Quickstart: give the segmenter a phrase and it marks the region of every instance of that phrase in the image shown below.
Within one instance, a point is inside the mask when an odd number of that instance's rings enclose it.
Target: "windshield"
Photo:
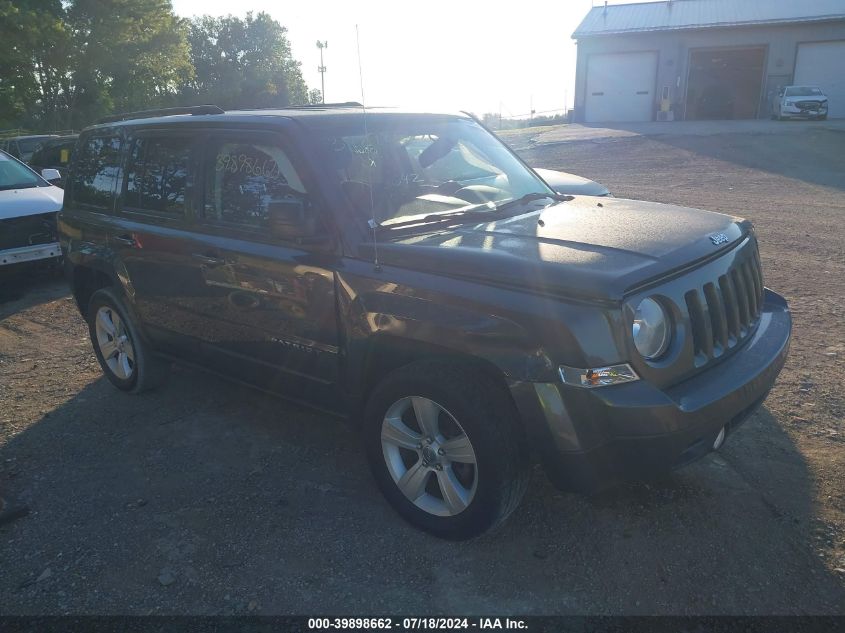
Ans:
[[[379,226],[391,226],[419,217],[468,210],[493,212],[497,204],[517,199],[530,193],[556,195],[493,136],[476,123],[467,119],[439,118],[369,117],[365,136],[362,121],[349,125],[349,129],[336,129],[323,138],[321,150],[327,163],[354,207],[367,221],[374,217]]]
[[[21,189],[42,186],[45,182],[32,171],[18,162],[4,154],[0,153],[0,190]]]
[[[790,87],[786,89],[786,96],[821,96],[823,93],[819,88],[813,87]]]

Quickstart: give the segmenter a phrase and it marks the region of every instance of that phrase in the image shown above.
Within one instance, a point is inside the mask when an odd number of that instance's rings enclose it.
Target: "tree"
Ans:
[[[174,14],[169,0],[73,0],[69,6],[67,18],[74,42],[74,81],[70,89],[69,107],[72,121],[90,120],[113,110],[123,111],[170,104],[174,101],[178,88],[191,77],[193,70],[190,62],[186,23]]]
[[[323,102],[321,90],[317,89],[310,89],[309,94],[308,103],[313,104],[318,104]]]
[[[225,108],[274,107],[308,103],[311,96],[302,76],[299,62],[293,59],[286,29],[266,13],[249,13],[242,19],[234,16],[218,17],[204,16],[193,20],[190,24],[188,38],[194,77],[183,85],[181,92],[184,101],[196,104],[213,103]]]
[[[206,16],[189,21],[178,18],[173,12],[170,0],[0,0],[0,128],[25,127],[34,130],[79,129],[114,111],[128,111],[165,106],[214,102],[225,107],[275,107],[321,101],[319,91],[308,91],[299,64],[292,56],[286,29],[264,12],[243,18]]]
[[[0,57],[0,128],[20,125],[28,127],[38,125],[42,119],[54,118],[63,105],[61,83],[68,70],[67,57],[68,36],[64,22],[64,10],[60,0],[29,0],[19,1],[0,0],[0,40],[3,44],[3,53]]]

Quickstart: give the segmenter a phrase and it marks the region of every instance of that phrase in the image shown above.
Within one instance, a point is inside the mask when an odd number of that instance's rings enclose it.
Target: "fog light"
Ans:
[[[607,386],[639,380],[639,377],[631,366],[627,364],[616,365],[596,368],[576,368],[563,365],[559,367],[559,373],[564,383],[576,386],[590,388]]]

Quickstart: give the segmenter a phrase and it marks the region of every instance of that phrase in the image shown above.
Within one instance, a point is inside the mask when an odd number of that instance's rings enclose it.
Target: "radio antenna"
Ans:
[[[374,270],[379,273],[381,270],[378,253],[377,234],[378,223],[376,219],[372,181],[372,176],[369,168],[375,167],[375,160],[370,142],[367,124],[366,105],[360,48],[360,37],[358,25],[356,23],[356,42],[359,70],[359,76],[361,96],[362,115],[365,139],[365,147],[368,149],[365,155],[370,162],[366,173],[370,174],[368,186],[369,190],[371,207],[371,218],[368,223],[372,233],[374,253]]]

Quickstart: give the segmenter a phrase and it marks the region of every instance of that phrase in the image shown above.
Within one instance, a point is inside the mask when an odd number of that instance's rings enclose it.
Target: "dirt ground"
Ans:
[[[593,497],[557,493],[537,471],[523,505],[499,531],[467,543],[445,543],[409,528],[387,507],[370,479],[355,435],[338,421],[191,370],[177,369],[167,388],[140,397],[118,393],[100,374],[85,327],[62,282],[45,274],[0,279],[0,495],[30,508],[30,514],[0,527],[0,613],[217,614],[487,614],[845,614],[845,236],[845,133],[821,126],[756,135],[753,126],[732,133],[652,136],[624,135],[542,144],[516,133],[508,139],[531,164],[574,172],[604,182],[618,196],[670,202],[746,216],[757,225],[766,284],[787,296],[796,322],[789,361],[765,406],[717,453],[657,483],[626,485]]]

